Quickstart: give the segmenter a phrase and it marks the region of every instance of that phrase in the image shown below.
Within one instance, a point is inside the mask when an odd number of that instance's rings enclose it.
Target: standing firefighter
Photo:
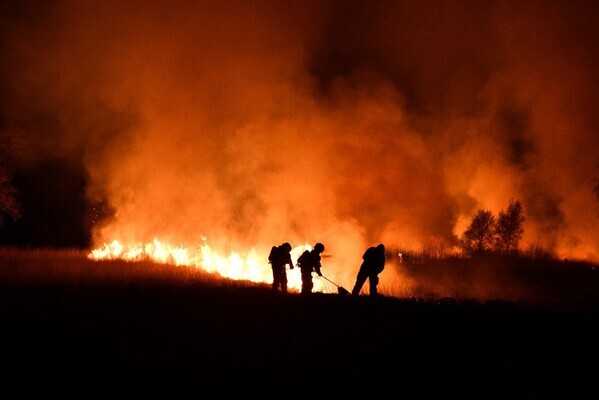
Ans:
[[[290,253],[292,246],[286,242],[278,246],[273,246],[268,259],[272,267],[273,279],[272,288],[273,292],[277,292],[280,285],[281,293],[287,293],[287,284],[286,265],[289,264],[291,270],[294,268]]]
[[[305,250],[298,259],[298,265],[301,271],[301,278],[302,282],[301,293],[305,295],[311,293],[313,288],[312,273],[314,271],[320,276],[322,276],[321,269],[321,254],[324,250],[324,245],[321,243],[316,243],[314,247],[311,251]]]
[[[377,286],[379,282],[378,275],[384,270],[385,264],[385,248],[383,244],[380,244],[375,247],[369,247],[362,256],[363,261],[358,272],[355,284],[352,291],[352,296],[358,296],[367,278],[369,280],[370,296],[373,297],[378,295]]]

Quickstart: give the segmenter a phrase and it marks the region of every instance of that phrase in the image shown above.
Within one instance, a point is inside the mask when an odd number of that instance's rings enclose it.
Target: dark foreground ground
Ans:
[[[120,398],[124,397],[183,398],[359,398],[434,399],[595,399],[599,398],[599,314],[526,309],[504,302],[480,303],[428,302],[382,298],[375,302],[366,297],[354,299],[334,294],[317,294],[305,300],[298,295],[274,296],[267,287],[217,288],[188,285],[175,286],[106,284],[71,287],[58,285],[42,286],[24,285],[0,288],[0,398]]]

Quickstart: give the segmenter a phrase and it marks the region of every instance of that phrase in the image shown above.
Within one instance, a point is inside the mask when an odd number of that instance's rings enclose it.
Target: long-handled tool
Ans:
[[[341,295],[350,295],[351,293],[347,290],[341,286],[332,281],[323,275],[320,275],[320,276],[334,285],[338,288],[338,293]]]

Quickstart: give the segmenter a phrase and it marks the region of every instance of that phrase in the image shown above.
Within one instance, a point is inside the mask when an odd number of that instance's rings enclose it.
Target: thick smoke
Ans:
[[[95,245],[110,241],[145,242],[155,239],[195,246],[204,238],[222,250],[266,249],[285,240],[297,245],[322,241],[338,269],[347,268],[347,282],[355,274],[364,248],[382,241],[390,248],[419,248],[433,243],[452,246],[479,207],[498,213],[513,198],[521,201],[526,216],[524,245],[540,244],[565,257],[599,260],[599,228],[593,182],[599,172],[598,115],[598,6],[593,2],[306,1],[302,2],[256,1],[93,1],[21,2],[3,1],[1,8],[1,109],[5,126],[26,132],[31,150],[22,155],[22,164],[34,164],[51,157],[81,160],[90,178],[87,195],[93,200],[105,199],[115,211],[113,218],[95,231]]]

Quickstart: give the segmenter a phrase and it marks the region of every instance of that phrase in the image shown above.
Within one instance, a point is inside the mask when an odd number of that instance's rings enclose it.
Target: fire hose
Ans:
[[[338,288],[338,293],[341,295],[350,295],[351,293],[347,290],[341,286],[337,284],[323,275],[319,275],[323,278],[334,285]]]
[[[323,278],[335,286],[336,286],[340,295],[350,295],[351,293],[347,290],[341,286],[331,280],[323,275],[321,275],[319,276]],[[291,270],[294,268],[287,267],[286,270]]]

